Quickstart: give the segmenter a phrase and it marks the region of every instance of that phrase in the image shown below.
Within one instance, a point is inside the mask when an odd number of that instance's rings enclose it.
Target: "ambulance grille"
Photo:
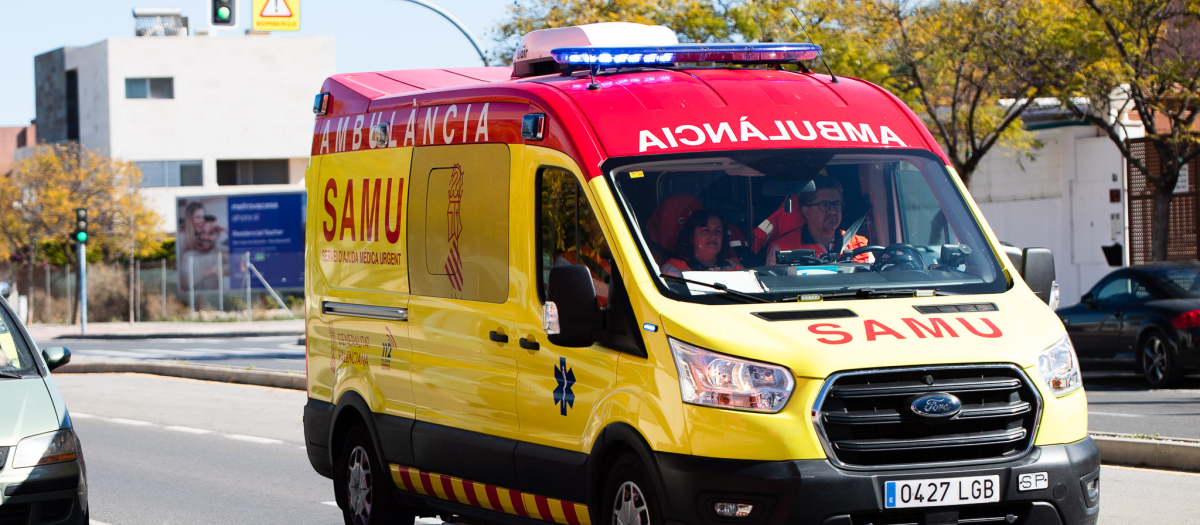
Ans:
[[[1024,455],[1030,448],[1036,431],[1041,401],[1038,393],[1024,373],[1013,365],[973,365],[963,366],[873,370],[836,374],[827,381],[813,411],[815,423],[829,457],[838,466],[851,469],[897,468],[912,466],[956,465],[1010,460]],[[914,398],[935,393],[951,394],[962,401],[962,411],[948,420],[934,421],[914,414],[908,408]]]

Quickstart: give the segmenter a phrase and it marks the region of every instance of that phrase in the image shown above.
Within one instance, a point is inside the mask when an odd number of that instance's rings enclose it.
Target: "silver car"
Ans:
[[[71,353],[66,348],[56,347],[36,352],[36,346],[5,300],[0,300],[0,523],[39,525],[87,524],[89,519],[85,462],[79,440],[74,431],[67,411],[50,371],[69,362]],[[0,293],[6,292],[7,285],[0,282]]]

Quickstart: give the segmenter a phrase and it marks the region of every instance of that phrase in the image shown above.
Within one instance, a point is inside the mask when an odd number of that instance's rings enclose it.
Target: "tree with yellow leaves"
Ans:
[[[156,229],[159,219],[139,192],[141,173],[130,163],[112,159],[100,152],[73,143],[64,145],[40,145],[28,156],[15,164],[10,175],[0,180],[0,258],[7,259],[14,253],[28,253],[35,239],[41,247],[49,243],[62,253],[72,268],[79,268],[78,254],[71,249],[77,208],[87,208],[89,224],[88,251],[108,259],[120,254],[130,258],[150,253],[157,242]],[[74,304],[72,318],[76,318]]]

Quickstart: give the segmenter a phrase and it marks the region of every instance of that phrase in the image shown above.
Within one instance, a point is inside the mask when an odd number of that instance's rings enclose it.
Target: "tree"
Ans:
[[[1200,0],[1080,0],[1089,18],[1080,27],[1081,46],[1091,52],[1094,59],[1083,64],[1063,92],[1062,103],[1078,118],[1103,130],[1130,164],[1144,175],[1154,191],[1151,219],[1151,258],[1156,261],[1166,259],[1172,194],[1182,168],[1200,154],[1200,135],[1196,127],[1197,111],[1200,107]],[[1126,116],[1140,120],[1145,131],[1145,138],[1161,160],[1161,172],[1150,171],[1144,159],[1135,155],[1124,121]]]
[[[78,257],[72,246],[76,208],[87,208],[89,221],[88,258],[112,258],[117,252],[130,258],[151,252],[156,244],[158,215],[148,207],[139,190],[141,174],[131,163],[114,160],[99,152],[72,143],[65,145],[42,145],[14,165],[11,176],[0,178],[0,232],[0,258],[7,259],[14,253],[25,253],[36,238],[40,246],[50,245],[50,252],[63,256],[71,268],[78,268]]]

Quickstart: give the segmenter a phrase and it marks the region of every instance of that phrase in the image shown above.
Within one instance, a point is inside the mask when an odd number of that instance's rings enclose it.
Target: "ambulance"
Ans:
[[[814,44],[680,44],[669,29],[622,22],[540,30],[524,36],[509,67],[387,71],[329,76],[315,102],[306,235],[307,451],[314,470],[331,479],[346,524],[406,523],[430,515],[455,523],[612,525],[1092,524],[1098,518],[1100,458],[1087,432],[1087,403],[1074,348],[1048,302],[1057,302],[1052,254],[1042,248],[1018,250],[998,240],[937,143],[912,111],[883,88],[826,69]]]

